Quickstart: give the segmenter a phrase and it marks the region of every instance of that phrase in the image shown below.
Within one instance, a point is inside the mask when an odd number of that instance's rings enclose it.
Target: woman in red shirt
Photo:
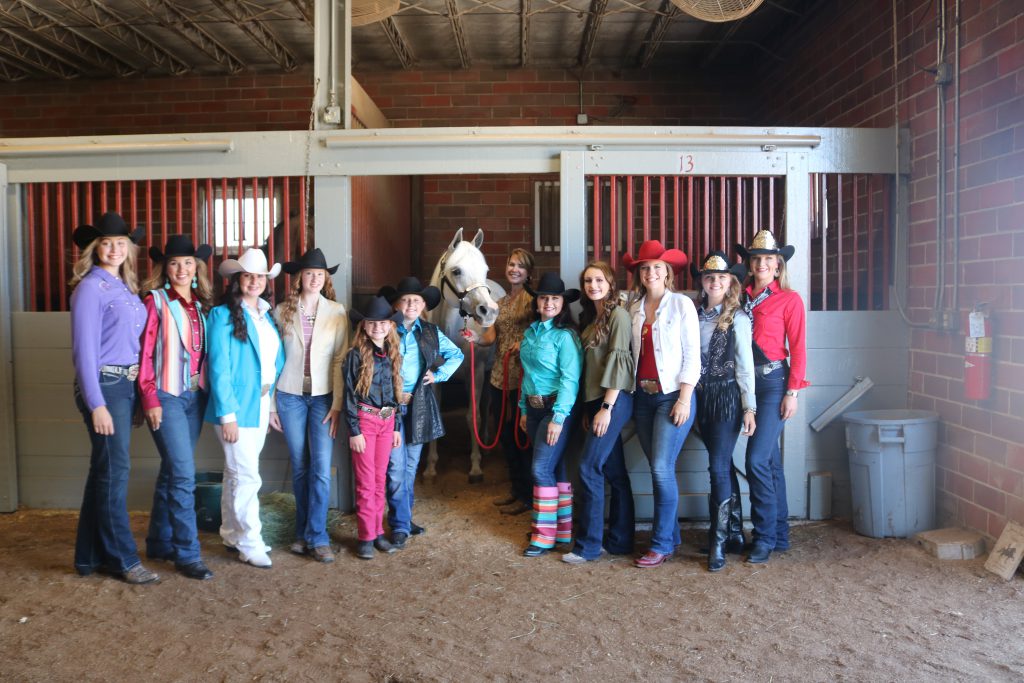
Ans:
[[[760,230],[748,248],[736,244],[737,250],[747,262],[749,273],[747,283],[745,309],[752,319],[757,428],[747,442],[746,465],[751,503],[751,516],[754,527],[753,542],[747,561],[755,564],[767,562],[773,550],[786,551],[789,547],[786,489],[779,440],[785,421],[797,412],[799,390],[806,387],[805,310],[801,296],[789,287],[786,264],[796,251],[792,245],[780,246],[770,231]]]

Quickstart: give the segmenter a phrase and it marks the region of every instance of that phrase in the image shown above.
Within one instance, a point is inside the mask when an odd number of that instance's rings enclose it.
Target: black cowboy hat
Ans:
[[[401,314],[394,312],[389,302],[384,298],[380,296],[375,296],[365,308],[365,313],[361,313],[353,307],[349,309],[349,316],[351,321],[356,324],[366,321],[379,321],[390,320],[397,322],[402,320]]]
[[[728,273],[733,275],[742,282],[745,278],[747,273],[747,267],[742,263],[736,263],[730,264],[728,257],[723,251],[717,250],[711,250],[702,261],[700,267],[695,263],[690,263],[690,272],[695,281],[699,281],[703,275],[713,273]]]
[[[304,269],[323,269],[333,275],[337,270],[340,264],[337,264],[332,267],[328,267],[325,256],[319,248],[313,248],[308,250],[302,255],[298,261],[288,261],[283,264],[283,271],[289,274],[295,274]]]
[[[180,234],[169,236],[163,252],[156,246],[149,247],[149,257],[155,262],[160,262],[173,257],[193,257],[198,260],[204,261],[209,258],[213,250],[208,244],[202,244],[197,248],[189,237],[185,235]]]
[[[529,294],[535,298],[541,294],[562,296],[566,303],[572,303],[578,300],[581,292],[577,289],[566,289],[563,280],[556,274],[552,272],[548,272],[543,274],[536,287],[532,289],[528,286],[523,287]]]
[[[737,252],[746,260],[753,255],[768,255],[772,254],[779,255],[787,262],[795,254],[795,247],[791,245],[780,246],[771,231],[763,229],[756,233],[751,243],[750,247],[745,247],[741,244],[735,244]]]
[[[96,221],[96,225],[84,224],[77,227],[73,233],[72,239],[79,248],[84,249],[97,239],[105,237],[127,237],[134,243],[138,243],[145,233],[145,227],[140,227],[132,231],[122,217],[117,212],[106,212]]]
[[[410,294],[421,296],[426,304],[426,310],[432,310],[440,303],[442,296],[440,291],[437,287],[430,285],[424,287],[419,279],[413,276],[402,278],[398,284],[397,288],[389,285],[384,286],[377,292],[377,296],[384,297],[390,304],[394,304],[401,296]]]

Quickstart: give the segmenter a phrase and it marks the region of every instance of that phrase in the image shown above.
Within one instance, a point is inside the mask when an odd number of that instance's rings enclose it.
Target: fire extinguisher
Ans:
[[[968,334],[965,338],[964,397],[969,400],[988,400],[991,394],[991,370],[992,336],[990,316],[985,309],[986,304],[978,304],[968,315]]]

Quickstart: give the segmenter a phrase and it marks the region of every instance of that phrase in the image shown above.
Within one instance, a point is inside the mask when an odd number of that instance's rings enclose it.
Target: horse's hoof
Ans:
[[[471,474],[469,477],[469,484],[476,484],[483,483],[484,479],[484,474],[475,475]]]

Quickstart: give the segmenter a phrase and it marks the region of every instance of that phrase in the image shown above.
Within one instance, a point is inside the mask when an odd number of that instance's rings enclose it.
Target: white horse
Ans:
[[[468,326],[480,334],[483,329],[493,325],[498,315],[497,300],[505,295],[505,290],[495,282],[486,278],[488,267],[480,248],[483,242],[483,232],[479,229],[471,243],[463,239],[463,229],[459,228],[450,244],[436,265],[430,283],[440,289],[445,305],[437,307],[428,317],[465,353],[465,359],[457,373],[466,386],[470,386],[470,354],[467,341],[461,333]],[[483,480],[480,448],[473,435],[472,406],[468,406],[467,412],[471,449],[470,483],[477,483]],[[475,396],[482,396],[484,375],[493,355],[492,349],[476,347],[475,352]],[[430,443],[424,477],[429,479],[436,476],[437,440]],[[480,424],[486,424],[486,416],[480,415]]]

